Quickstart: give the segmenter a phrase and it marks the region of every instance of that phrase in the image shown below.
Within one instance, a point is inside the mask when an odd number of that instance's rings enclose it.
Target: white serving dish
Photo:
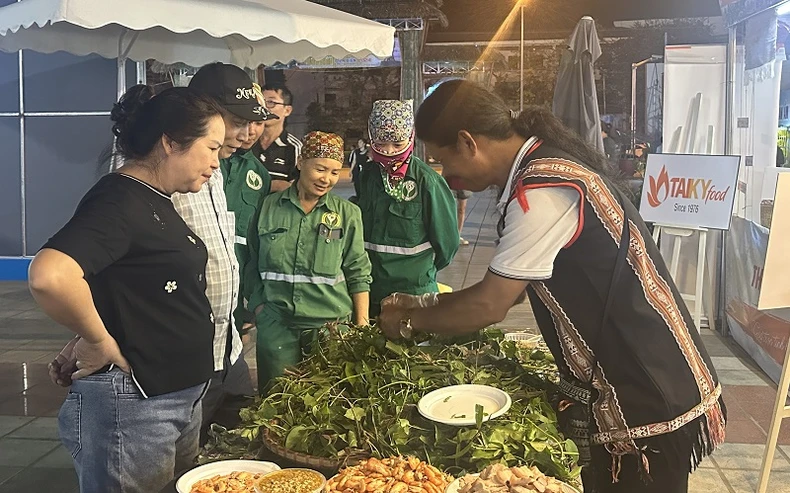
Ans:
[[[265,474],[282,469],[278,465],[271,462],[248,460],[224,460],[203,465],[189,471],[179,478],[176,484],[176,490],[180,493],[190,493],[193,485],[198,481],[211,478],[217,475],[227,475],[237,471],[241,472],[258,473]]]
[[[512,403],[510,396],[502,390],[483,385],[457,385],[442,388],[434,391],[422,397],[418,404],[418,410],[422,416],[432,421],[453,426],[471,426],[476,425],[475,417],[477,404],[483,405],[484,411],[483,421],[499,417],[508,411]]]
[[[505,340],[511,341],[515,341],[533,343],[538,343],[542,340],[542,336],[538,334],[537,335],[532,333],[526,332],[511,332],[504,335]]]
[[[461,488],[461,479],[459,478],[454,481],[445,489],[445,493],[458,493]],[[578,489],[571,486],[566,483],[562,483],[563,489],[566,490],[562,493],[582,493]],[[479,474],[473,474],[473,476],[479,476]]]

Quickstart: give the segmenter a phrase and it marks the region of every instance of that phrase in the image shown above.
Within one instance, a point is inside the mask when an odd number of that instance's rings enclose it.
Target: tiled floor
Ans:
[[[0,493],[75,493],[78,488],[69,453],[60,445],[57,436],[57,413],[66,391],[50,384],[45,366],[69,338],[69,333],[45,317],[35,306],[24,283],[0,283]],[[706,330],[703,339],[722,380],[729,417],[726,443],[692,475],[690,492],[695,493],[738,493],[755,491],[776,389],[732,341]],[[494,248],[494,196],[488,192],[475,195],[469,202],[468,218],[462,235],[472,243],[461,248],[453,264],[441,273],[440,280],[458,290],[482,279]],[[790,493],[790,424],[782,430],[769,493]],[[537,330],[528,304],[514,308],[501,326],[506,328]],[[254,353],[247,352],[248,359],[254,366]]]

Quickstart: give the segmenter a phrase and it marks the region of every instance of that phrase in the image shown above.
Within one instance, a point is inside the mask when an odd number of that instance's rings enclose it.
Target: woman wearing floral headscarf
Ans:
[[[371,317],[379,313],[381,300],[395,292],[418,294],[438,292],[436,277],[438,271],[448,266],[459,248],[455,200],[446,182],[429,166],[412,154],[414,147],[414,114],[412,101],[381,100],[375,102],[369,120],[370,147],[369,158],[378,165],[363,167],[360,182],[360,195],[358,204],[362,211],[366,247],[372,266],[373,283],[371,287]]]
[[[329,192],[337,182],[344,160],[342,139],[334,134],[311,132],[305,138],[297,166],[300,172],[295,185],[266,197],[252,221],[247,235],[250,260],[245,267],[245,293],[250,309],[256,313],[258,388],[262,393],[271,379],[281,375],[286,367],[298,364],[318,335],[319,328],[330,322],[351,320],[360,326],[367,323],[371,264],[363,247],[362,220],[357,206]]]

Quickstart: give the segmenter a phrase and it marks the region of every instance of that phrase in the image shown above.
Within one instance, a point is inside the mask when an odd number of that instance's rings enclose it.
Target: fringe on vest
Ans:
[[[646,484],[652,483],[648,453],[661,454],[670,459],[680,471],[686,468],[689,474],[694,472],[706,457],[710,456],[725,441],[726,413],[726,407],[721,396],[715,405],[710,408],[706,413],[675,432],[659,436],[647,438],[638,442],[617,442],[604,445],[606,450],[612,457],[611,471],[613,484],[619,482],[622,458],[627,455],[637,455],[640,475]]]

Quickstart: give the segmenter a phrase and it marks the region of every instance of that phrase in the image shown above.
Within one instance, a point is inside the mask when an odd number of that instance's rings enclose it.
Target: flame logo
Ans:
[[[648,202],[653,208],[660,206],[669,194],[669,177],[664,166],[662,168],[656,181],[653,176],[649,176],[649,189],[647,197]]]

